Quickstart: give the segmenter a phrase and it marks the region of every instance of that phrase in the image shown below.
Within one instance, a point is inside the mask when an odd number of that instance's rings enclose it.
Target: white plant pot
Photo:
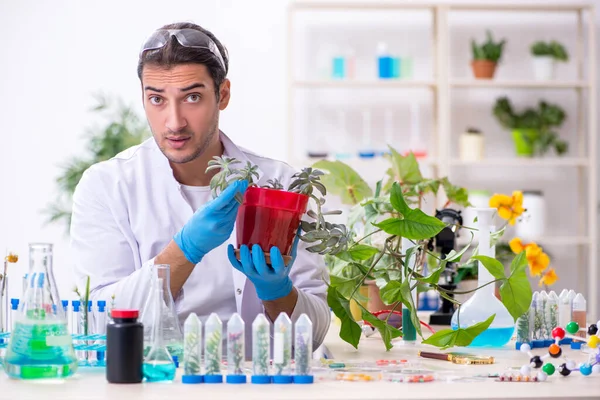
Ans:
[[[550,80],[554,79],[555,73],[555,65],[556,63],[553,57],[549,56],[534,56],[532,60],[533,64],[534,76],[535,80],[541,81]]]
[[[465,132],[460,135],[459,140],[459,155],[461,161],[470,162],[479,161],[483,159],[484,151],[484,140],[482,134],[477,134]]]

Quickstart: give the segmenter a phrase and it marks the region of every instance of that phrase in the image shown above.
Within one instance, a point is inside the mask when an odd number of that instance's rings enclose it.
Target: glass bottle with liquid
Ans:
[[[493,276],[479,261],[478,270],[478,284],[479,290],[454,313],[451,322],[452,329],[458,329],[459,327],[464,328],[484,321],[495,313],[495,318],[489,327],[472,341],[471,347],[498,347],[503,346],[509,342],[513,334],[515,327],[514,319],[503,304],[495,295],[495,286],[489,283],[495,280]],[[491,237],[490,233],[492,224],[492,218],[497,209],[492,208],[478,208],[477,213],[477,224],[479,240],[479,255],[494,257],[494,251],[490,241]]]
[[[154,319],[151,325],[152,329],[151,342],[151,346],[149,351],[143,362],[143,376],[148,382],[171,381],[175,378],[176,367],[171,354],[168,350],[163,336],[165,332],[163,328],[164,314],[165,309],[163,301],[163,282],[162,278],[158,278],[154,283],[153,291],[155,295],[153,297],[154,303],[150,306],[155,309],[153,313]]]
[[[145,355],[147,354],[152,343],[153,325],[157,318],[156,313],[162,311],[162,320],[163,340],[171,356],[182,358],[183,354],[183,334],[175,308],[172,294],[170,288],[170,266],[167,264],[155,264],[153,267],[153,273],[151,277],[150,287],[153,288],[159,279],[161,283],[161,290],[158,292],[154,290],[150,290],[142,313],[141,321],[144,327],[144,337]],[[153,306],[156,302],[154,298],[160,292],[162,308],[158,308]]]
[[[28,287],[13,326],[13,330],[4,362],[4,369],[9,377],[19,379],[35,379],[64,378],[73,375],[77,369],[77,363],[73,343],[54,279],[52,265],[53,245],[46,243],[35,243],[29,245],[29,261]]]

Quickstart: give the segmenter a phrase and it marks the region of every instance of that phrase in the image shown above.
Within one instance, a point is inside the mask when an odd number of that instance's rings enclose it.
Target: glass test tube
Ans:
[[[252,325],[252,342],[253,347],[252,356],[252,366],[253,368],[252,383],[270,383],[269,371],[270,351],[270,324],[263,313],[257,315]]]
[[[227,327],[227,383],[246,383],[246,377],[243,369],[245,357],[245,324],[239,313],[234,313],[228,322]]]
[[[182,378],[182,383],[201,383],[203,380],[201,373],[202,338],[202,323],[195,313],[191,313],[186,319],[184,325],[184,351],[183,358],[184,370]]]
[[[312,323],[306,314],[302,314],[295,323],[295,359],[295,368],[294,383],[312,383],[313,379],[311,372],[312,346],[313,336]]]
[[[292,381],[291,363],[292,345],[292,322],[286,313],[282,312],[275,321],[274,326],[273,362],[274,369],[273,378],[273,383],[291,383]]]
[[[222,351],[222,323],[217,314],[213,312],[205,323],[205,347],[204,352],[205,374],[205,383],[221,383],[222,381],[221,365]]]

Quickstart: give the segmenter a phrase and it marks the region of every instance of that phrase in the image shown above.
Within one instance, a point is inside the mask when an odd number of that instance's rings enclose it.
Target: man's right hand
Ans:
[[[204,256],[213,249],[224,243],[231,235],[236,218],[239,204],[234,198],[235,194],[239,192],[243,195],[248,186],[248,182],[244,180],[231,183],[219,196],[196,211],[192,217],[174,237],[174,240],[183,253],[187,260],[194,264],[200,262]]]

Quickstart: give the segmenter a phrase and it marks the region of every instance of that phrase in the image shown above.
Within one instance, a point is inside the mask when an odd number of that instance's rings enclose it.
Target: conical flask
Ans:
[[[150,282],[150,290],[143,309],[141,320],[144,327],[144,354],[147,355],[152,344],[152,335],[154,325],[158,318],[157,313],[161,311],[162,339],[170,354],[182,359],[183,351],[183,334],[175,308],[172,294],[170,288],[170,266],[166,264],[157,264],[152,267],[153,271]],[[155,296],[160,296],[160,301],[161,307],[156,307]],[[154,290],[155,286],[158,281],[161,287],[160,291]]]
[[[485,285],[495,280],[492,275],[479,261],[478,268],[478,287],[482,287],[453,314],[451,322],[452,329],[458,329],[459,322],[462,329],[484,321],[495,313],[495,317],[489,328],[476,337],[469,346],[476,347],[498,347],[503,346],[509,342],[513,334],[515,326],[515,321],[504,305],[495,295],[494,284]],[[496,210],[492,208],[476,208],[479,240],[479,255],[491,257],[495,257],[494,249],[491,245],[491,236],[492,218]]]
[[[162,292],[163,290],[163,281],[161,277],[157,280],[153,280],[154,286],[150,291],[156,294],[153,298],[154,301],[151,307],[156,309],[154,313],[155,319],[152,324],[151,343],[150,349],[143,362],[143,376],[148,382],[171,381],[175,378],[176,366],[165,344],[163,336],[164,332],[162,324],[164,320],[163,313],[167,310],[164,305]]]
[[[77,369],[77,360],[68,328],[65,314],[59,297],[52,270],[52,244],[41,243],[29,244],[29,259],[28,286],[13,325],[13,329],[4,363],[4,369],[11,378],[21,379],[62,378],[73,375]]]

